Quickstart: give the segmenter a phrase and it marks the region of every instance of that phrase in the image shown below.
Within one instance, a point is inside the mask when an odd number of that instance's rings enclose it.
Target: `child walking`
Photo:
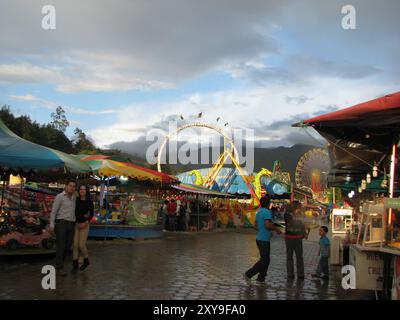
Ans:
[[[327,238],[328,229],[326,226],[322,226],[319,230],[320,240],[319,239],[320,250],[319,255],[320,257],[317,269],[315,274],[312,275],[312,277],[317,278],[328,279],[329,277],[329,262],[328,262],[330,251],[330,241],[328,237]]]

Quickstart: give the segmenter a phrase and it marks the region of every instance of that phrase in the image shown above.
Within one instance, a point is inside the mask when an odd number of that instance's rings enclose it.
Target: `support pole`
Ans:
[[[397,149],[396,144],[393,144],[392,147],[392,151],[390,169],[390,174],[389,193],[389,198],[393,198],[394,196],[394,186],[395,176],[396,154]],[[388,222],[389,226],[391,224],[392,216],[392,210],[390,207],[389,211]]]
[[[0,214],[2,211],[3,204],[4,198],[5,189],[6,183],[6,175],[3,176],[2,191],[1,197],[0,208]]]
[[[197,231],[200,231],[200,210],[199,195],[197,195]]]

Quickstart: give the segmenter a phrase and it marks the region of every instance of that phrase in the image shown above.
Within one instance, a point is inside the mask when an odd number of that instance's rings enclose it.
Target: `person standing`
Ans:
[[[162,206],[163,224],[163,231],[165,232],[168,228],[169,223],[168,218],[168,211],[169,201],[167,200],[165,200],[163,206]]]
[[[168,205],[168,213],[169,227],[169,231],[176,231],[176,219],[177,209],[177,205],[174,199],[171,199],[170,203]]]
[[[328,228],[325,226],[321,226],[319,230],[320,239],[319,242],[320,247],[319,256],[320,257],[318,265],[316,272],[311,277],[315,278],[329,279],[329,264],[330,246],[330,242],[328,237],[327,236],[328,232]],[[323,274],[322,278],[321,274]]]
[[[303,238],[307,238],[308,234],[306,228],[304,224],[301,220],[301,202],[295,201],[291,206],[291,208],[286,212],[284,216],[285,224],[285,237],[287,261],[287,275],[288,279],[294,279],[294,263],[293,256],[295,253],[296,257],[297,276],[298,280],[304,280],[304,271],[303,248]]]
[[[186,231],[185,227],[186,213],[186,208],[187,204],[183,201],[181,201],[181,205],[179,207],[179,221],[178,223],[180,232],[181,231]]]
[[[255,223],[255,227],[257,231],[256,239],[256,243],[260,254],[260,258],[258,262],[251,268],[245,272],[244,277],[245,281],[249,284],[251,284],[251,278],[258,274],[256,281],[257,285],[265,285],[265,280],[270,262],[270,239],[273,231],[281,235],[280,229],[275,226],[272,222],[272,214],[270,210],[270,196],[265,196],[260,199],[260,205],[261,207],[256,214]]]
[[[90,221],[93,217],[94,213],[94,208],[93,203],[90,196],[89,188],[83,184],[79,189],[79,195],[76,200],[75,216],[76,220],[75,227],[74,239],[73,248],[73,271],[77,271],[79,269],[82,271],[86,269],[90,264],[88,254],[88,250],[86,244],[88,236],[89,230],[89,225]],[[83,263],[79,268],[79,253],[81,253],[84,259]]]
[[[189,227],[191,212],[191,203],[189,202],[188,201],[186,205],[185,220],[185,229],[187,233],[189,231]]]
[[[67,183],[63,192],[57,195],[54,200],[50,217],[50,232],[56,234],[56,268],[58,273],[62,276],[66,275],[64,268],[64,262],[67,255],[71,249],[74,235],[75,214],[76,200],[76,196],[75,192],[76,188],[76,182],[70,179]]]

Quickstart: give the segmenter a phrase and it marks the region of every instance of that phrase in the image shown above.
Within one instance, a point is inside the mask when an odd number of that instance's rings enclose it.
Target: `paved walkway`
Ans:
[[[304,241],[304,254],[306,278],[303,282],[286,282],[285,245],[282,236],[274,236],[271,243],[272,251],[272,259],[267,279],[268,285],[263,288],[246,285],[242,277],[243,272],[258,260],[258,252],[255,243],[255,234],[249,231],[218,231],[213,233],[185,234],[173,233],[167,234],[165,239],[137,241],[125,240],[99,241],[89,240],[89,248],[92,264],[87,270],[76,275],[70,274],[65,278],[57,277],[57,290],[42,290],[41,285],[41,267],[46,264],[51,264],[55,261],[50,257],[1,261],[0,266],[0,299],[274,299],[363,299],[372,298],[371,293],[359,291],[346,292],[340,288],[340,275],[332,267],[332,277],[328,282],[320,280],[316,281],[310,277],[317,263],[318,244],[313,241]]]

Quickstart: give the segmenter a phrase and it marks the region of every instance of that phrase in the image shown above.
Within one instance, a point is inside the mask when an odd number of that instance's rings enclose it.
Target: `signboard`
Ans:
[[[361,250],[354,245],[350,245],[350,251],[349,264],[354,266],[356,270],[356,289],[373,290],[382,290],[383,282],[383,269],[384,265],[383,254],[379,252],[375,251],[365,251]]]
[[[400,209],[400,198],[385,198],[384,201],[384,205],[386,209],[392,208],[393,209]]]

